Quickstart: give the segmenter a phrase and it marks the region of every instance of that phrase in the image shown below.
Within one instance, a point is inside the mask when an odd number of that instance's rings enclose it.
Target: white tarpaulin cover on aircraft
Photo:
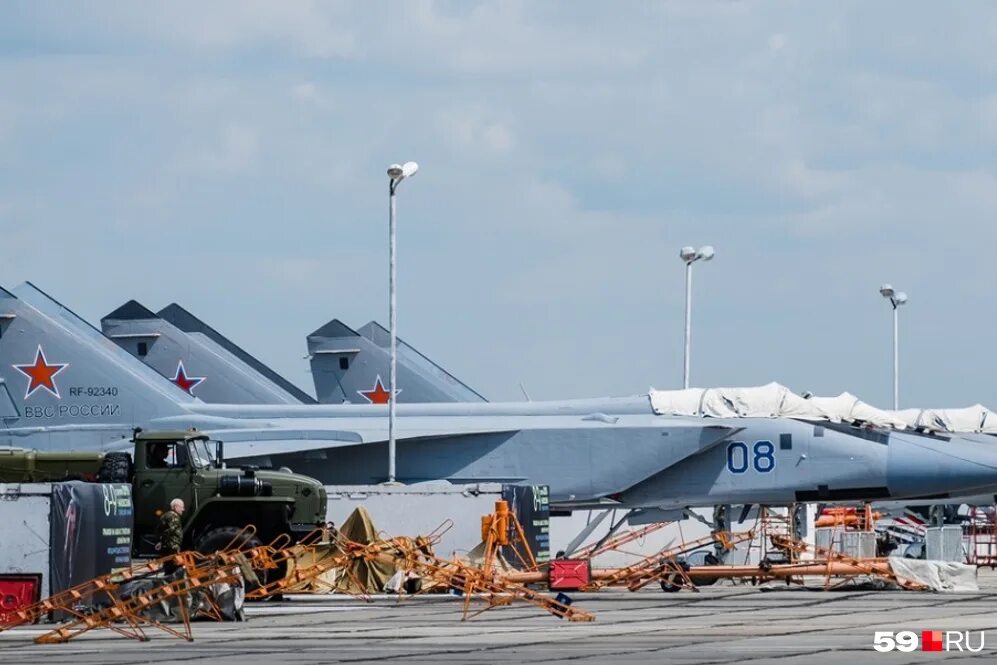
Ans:
[[[777,417],[782,411],[787,400],[802,399],[780,384],[771,383],[764,386],[741,388],[688,389],[671,391],[650,391],[652,407],[657,414],[723,417]]]
[[[997,434],[997,414],[980,404],[969,407],[954,409],[907,409],[894,412],[897,417],[905,421],[909,427],[945,432],[973,432]]]
[[[861,422],[904,429],[908,423],[895,415],[868,405],[849,393],[843,393],[836,397],[824,398],[816,397],[807,399],[794,393],[784,386],[774,382],[763,386],[743,388],[690,389],[671,391],[650,390],[650,398],[653,410],[660,415],[678,415],[734,418],[739,417],[783,417],[836,422]]]
[[[891,412],[882,410],[863,402],[852,394],[846,392],[834,397],[814,397],[805,401],[817,407],[818,412],[824,413],[828,419],[834,422],[854,422],[859,421],[875,425],[892,427],[898,429],[903,429],[907,427],[907,423]],[[807,416],[796,416],[803,418]]]

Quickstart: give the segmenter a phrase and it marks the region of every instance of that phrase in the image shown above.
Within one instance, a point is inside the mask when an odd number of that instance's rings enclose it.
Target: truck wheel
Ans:
[[[263,545],[262,541],[255,536],[248,536],[243,532],[241,527],[227,526],[213,529],[207,532],[200,537],[195,547],[197,551],[203,554],[209,554],[220,550],[236,548],[246,550]],[[253,569],[261,584],[266,584],[271,581],[281,578],[284,574],[282,570]],[[247,580],[245,586],[247,592],[254,590],[258,586]]]
[[[213,529],[207,532],[200,537],[196,545],[197,551],[204,554],[209,554],[220,550],[236,548],[241,549],[250,549],[262,545],[260,539],[255,536],[248,536],[241,527],[227,526]]]
[[[660,586],[662,590],[667,593],[674,593],[680,591],[684,583],[684,579],[678,572],[674,572],[667,575],[660,580]],[[679,561],[678,564],[686,574],[690,569],[689,564],[685,561]]]
[[[699,577],[693,581],[697,587],[702,586],[709,586],[715,584],[719,579],[719,577]],[[704,565],[710,566],[719,565],[720,561],[718,557],[712,553],[707,553],[704,558]]]
[[[131,481],[132,461],[130,455],[126,453],[106,453],[103,459],[97,475],[98,482],[107,483],[127,483]]]

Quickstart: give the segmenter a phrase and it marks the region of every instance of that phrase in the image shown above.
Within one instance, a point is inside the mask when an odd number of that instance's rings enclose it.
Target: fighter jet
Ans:
[[[109,338],[169,379],[208,403],[294,403],[295,390],[302,404],[311,399],[220,333],[175,303],[155,314],[135,301],[130,301],[102,319],[102,329]],[[373,321],[355,331],[334,318],[307,337],[309,358],[317,393],[322,403],[385,403],[389,396],[381,377],[388,375],[388,331]],[[399,339],[399,402],[481,402],[484,398],[426,356]],[[978,405],[965,409],[912,409],[886,414],[894,417],[893,425],[904,424],[911,429],[944,433],[961,432],[971,437],[982,432],[997,432],[997,415]],[[963,497],[953,496],[922,503],[917,507],[937,518],[953,512],[958,503],[991,504],[994,494]],[[853,420],[869,417],[870,408],[847,394],[833,398],[815,398],[816,403],[839,403],[838,409],[847,408]],[[909,513],[907,501],[874,501],[875,509],[891,515]],[[662,511],[643,510],[628,517],[633,522],[670,518]],[[856,503],[826,498],[831,504]],[[251,390],[262,383],[268,390]],[[202,384],[207,377],[212,378],[206,387]],[[349,475],[342,475],[343,482],[349,482]]]
[[[106,336],[162,375],[205,402],[236,404],[315,404],[315,400],[210,326],[174,302],[156,314],[132,299],[101,319],[101,327]],[[384,404],[390,398],[386,387],[389,374],[388,331],[373,320],[356,331],[334,318],[307,337],[309,360],[319,403],[331,404],[351,403]],[[482,396],[402,340],[398,340],[399,379],[398,402],[483,402]]]
[[[390,350],[389,331],[373,320],[355,331],[337,319],[333,319],[306,337],[312,374],[319,403],[387,403],[389,395],[385,387],[389,374]],[[397,339],[398,379],[397,403],[458,402],[480,403],[486,401],[484,397],[402,340]]]
[[[649,394],[630,397],[546,402],[398,404],[398,479],[405,482],[439,479],[461,482],[497,481],[549,485],[552,503],[567,506],[611,504],[623,507],[668,507],[757,503],[774,505],[839,498],[906,498],[997,489],[997,449],[949,437],[875,429],[849,424],[786,418],[712,418],[665,415],[655,412]],[[116,449],[134,426],[163,429],[196,427],[225,441],[227,456],[289,465],[329,483],[383,482],[386,470],[387,408],[382,405],[252,405],[206,404],[146,366],[64,306],[28,283],[14,293],[0,291],[0,445],[47,449]]]
[[[131,300],[104,317],[101,324],[104,334],[124,349],[187,392],[207,402],[238,404],[315,404],[315,400],[237,345],[174,302],[156,314],[136,301]]]

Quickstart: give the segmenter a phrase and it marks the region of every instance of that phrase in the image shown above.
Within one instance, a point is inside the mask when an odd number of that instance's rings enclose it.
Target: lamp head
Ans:
[[[692,247],[687,246],[680,249],[680,257],[685,263],[690,263],[696,259],[697,254],[696,250]]]
[[[387,173],[392,180],[400,181],[408,177],[415,175],[419,168],[417,162],[410,161],[400,165],[396,163],[389,166],[387,170]]]
[[[701,260],[708,261],[715,257],[715,249],[711,246],[707,245],[700,248],[697,253],[696,258]]]
[[[402,177],[410,177],[416,174],[419,168],[418,164],[414,161],[410,161],[403,164],[401,168],[402,170]]]
[[[908,300],[908,295],[904,292],[896,292],[894,296],[893,301],[896,305],[901,305],[906,304]]]
[[[895,291],[891,284],[883,284],[880,288],[881,295],[885,298],[891,298],[895,295]]]

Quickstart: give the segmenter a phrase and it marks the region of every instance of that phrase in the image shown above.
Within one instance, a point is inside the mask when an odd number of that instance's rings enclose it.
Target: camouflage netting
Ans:
[[[372,559],[355,559],[347,569],[333,569],[321,576],[318,581],[309,580],[289,589],[288,592],[328,592],[330,585],[336,592],[352,594],[378,593],[384,591],[387,583],[399,569],[399,562],[405,555],[400,549],[392,549],[383,553]],[[363,546],[381,540],[369,514],[364,507],[360,506],[354,510],[340,528],[339,534],[343,541],[350,541]],[[288,574],[292,573],[296,567],[304,568],[322,560],[342,554],[344,550],[335,542],[316,547],[314,552],[306,551],[289,565]]]

